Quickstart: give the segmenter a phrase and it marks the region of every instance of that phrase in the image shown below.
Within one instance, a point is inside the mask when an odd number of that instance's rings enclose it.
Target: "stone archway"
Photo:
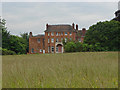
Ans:
[[[55,49],[55,53],[63,53],[63,44],[60,42],[56,42]]]

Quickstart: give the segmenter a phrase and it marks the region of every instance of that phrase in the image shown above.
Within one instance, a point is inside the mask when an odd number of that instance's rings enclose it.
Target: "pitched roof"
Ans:
[[[60,24],[62,25],[48,25],[47,31],[46,29],[45,32],[69,32],[74,31],[73,27],[70,25],[66,25],[62,24],[64,25]]]

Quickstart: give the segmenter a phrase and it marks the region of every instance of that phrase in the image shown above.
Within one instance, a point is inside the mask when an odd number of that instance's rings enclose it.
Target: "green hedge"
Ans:
[[[10,50],[4,49],[0,49],[0,52],[2,50],[2,55],[15,55],[16,53],[15,52]]]

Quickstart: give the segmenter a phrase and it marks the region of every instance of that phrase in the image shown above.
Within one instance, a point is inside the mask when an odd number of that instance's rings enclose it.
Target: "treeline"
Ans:
[[[29,46],[28,48],[29,45],[28,44],[28,39],[29,37],[27,33],[25,33],[21,34],[21,37],[9,34],[11,33],[9,32],[8,32],[6,27],[5,26],[6,22],[3,18],[2,21],[0,23],[0,31],[2,34],[2,48],[1,47],[0,49],[2,49],[2,56],[3,55],[7,55],[22,54],[26,54],[28,51]]]
[[[91,51],[89,52],[94,51],[120,51],[120,47],[119,49],[120,45],[120,22],[112,20],[111,21],[99,22],[96,24],[91,26],[87,32],[83,43],[71,41],[69,41],[66,43],[64,43],[65,52],[80,52]]]

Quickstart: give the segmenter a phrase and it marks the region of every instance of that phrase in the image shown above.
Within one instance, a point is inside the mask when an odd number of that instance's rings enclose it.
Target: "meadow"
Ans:
[[[11,55],[3,56],[2,59],[2,87],[5,88],[117,88],[118,86],[118,52],[80,52],[78,53],[73,53],[53,54],[42,54],[22,55]]]

